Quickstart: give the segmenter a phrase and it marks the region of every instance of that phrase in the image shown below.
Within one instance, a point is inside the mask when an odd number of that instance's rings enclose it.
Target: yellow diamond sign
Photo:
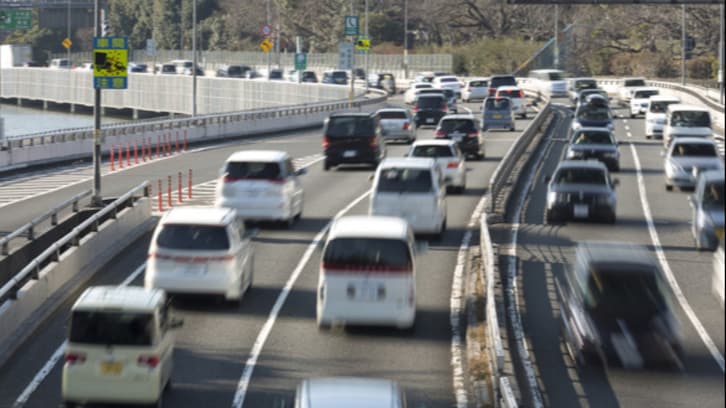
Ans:
[[[268,52],[272,49],[273,45],[273,44],[269,39],[265,38],[260,44],[259,46],[264,52]]]
[[[63,47],[67,49],[70,49],[71,45],[72,47],[72,42],[70,38],[65,38],[62,42]]]

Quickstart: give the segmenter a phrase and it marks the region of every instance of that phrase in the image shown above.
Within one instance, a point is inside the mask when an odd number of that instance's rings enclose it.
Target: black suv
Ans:
[[[375,167],[386,157],[386,149],[379,122],[376,116],[366,113],[343,113],[333,114],[325,120],[324,125],[323,147],[325,156],[324,165],[324,170],[328,171],[331,167],[341,164],[369,164]]]
[[[244,78],[246,73],[252,69],[248,66],[244,65],[238,65],[224,65],[217,69],[216,74],[217,77]]]
[[[444,94],[432,94],[430,95],[420,95],[417,99],[413,107],[414,115],[414,120],[416,127],[427,126],[437,126],[440,119],[448,113],[448,106]]]

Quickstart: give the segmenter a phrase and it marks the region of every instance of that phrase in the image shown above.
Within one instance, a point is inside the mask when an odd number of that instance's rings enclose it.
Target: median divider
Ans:
[[[152,230],[156,221],[151,215],[151,202],[148,193],[148,182],[144,182],[98,211],[55,243],[0,288],[0,367],[13,355],[14,351],[53,313],[85,284],[126,245]],[[49,263],[41,267],[48,259]]]

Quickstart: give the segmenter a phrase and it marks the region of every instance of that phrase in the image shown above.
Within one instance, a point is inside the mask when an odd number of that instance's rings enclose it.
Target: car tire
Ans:
[[[331,323],[327,322],[317,321],[317,327],[319,331],[329,331],[331,328]]]
[[[618,164],[614,165],[613,165],[610,170],[612,172],[620,172],[620,165]]]
[[[637,116],[635,114],[631,113],[630,116],[631,119],[635,118]]]
[[[512,132],[515,132],[516,130],[515,126],[511,126],[509,130]]]
[[[606,222],[609,224],[613,225],[616,224],[617,220],[617,217],[614,213],[606,218]]]
[[[673,185],[666,184],[665,187],[666,191],[673,191]]]
[[[544,223],[547,225],[551,225],[556,224],[558,220],[554,216],[551,211],[547,210],[545,210],[544,217]]]
[[[328,171],[331,167],[331,165],[328,161],[324,161],[324,163],[323,167],[324,171]]]
[[[527,113],[523,113],[521,116],[521,119],[526,120],[527,118]]]

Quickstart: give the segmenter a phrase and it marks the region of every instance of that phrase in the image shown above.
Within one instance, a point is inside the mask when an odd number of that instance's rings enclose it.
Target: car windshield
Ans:
[[[579,94],[582,99],[584,100],[587,96],[595,94],[600,95],[607,99],[608,95],[607,94],[604,90],[596,89],[583,89]]]
[[[377,192],[390,192],[401,193],[406,192],[415,193],[430,192],[433,187],[431,172],[428,168],[423,169],[415,168],[385,168],[380,171],[377,187]]]
[[[434,158],[445,157],[455,157],[451,147],[447,145],[423,145],[414,147],[411,156],[414,157]]]
[[[101,311],[86,311],[78,310],[71,313],[69,341],[73,343],[100,345],[129,346],[147,346],[152,345],[154,328],[154,314],[141,312]]]
[[[678,103],[674,101],[654,101],[656,102],[651,101],[650,106],[650,112],[655,113],[665,113],[668,106],[668,105]]]
[[[706,111],[674,111],[671,116],[671,122],[672,126],[681,127],[711,127],[710,114]]]
[[[668,304],[664,291],[663,284],[653,270],[632,268],[626,266],[613,270],[603,270],[603,268],[592,268],[588,282],[588,293],[585,298],[588,308],[594,312],[597,317],[609,319],[616,318],[625,318],[626,321],[642,323],[648,323],[653,316],[667,310]]]
[[[484,104],[485,110],[508,110],[510,107],[510,100],[507,98],[487,98]]]
[[[339,117],[331,117],[328,122],[327,127],[325,131],[325,135],[332,138],[342,138],[360,136],[373,136],[375,133],[374,127],[374,122],[370,117],[364,116],[341,116]]]
[[[652,96],[660,94],[658,90],[648,90],[646,91],[636,91],[634,94],[633,98],[638,99],[646,99]]]
[[[627,87],[635,87],[646,86],[645,81],[642,79],[631,79],[629,80],[625,80],[624,82],[624,86]]]
[[[607,178],[605,173],[601,169],[579,168],[565,168],[559,170],[554,178],[556,184],[580,184],[603,185],[607,185]]]
[[[706,187],[704,191],[703,206],[709,208],[719,208],[723,209],[725,206],[724,185],[722,180],[721,182],[709,183]]]
[[[675,157],[690,157],[694,156],[699,157],[716,157],[717,153],[714,145],[710,144],[692,143],[693,144],[685,143],[677,143],[674,147],[671,155]]]
[[[440,121],[439,130],[447,133],[456,131],[465,132],[476,132],[476,125],[472,119],[445,119]]]
[[[226,176],[233,179],[261,179],[266,180],[273,179],[279,179],[283,177],[282,170],[278,162],[270,162],[254,161],[250,162],[234,161],[226,162],[225,170]]]
[[[388,119],[407,119],[407,116],[405,111],[383,111],[378,113],[378,115],[381,120]]]
[[[578,111],[577,117],[578,119],[589,120],[594,120],[601,121],[610,119],[610,112],[608,108],[604,107],[597,107],[589,106],[585,108]]]
[[[417,99],[417,104],[419,108],[434,108],[439,109],[444,103],[443,97],[421,97]]]
[[[228,250],[230,245],[226,229],[224,226],[206,225],[176,224],[165,224],[160,231],[156,241],[157,245],[162,248],[178,250]]]
[[[549,72],[547,75],[547,76],[550,81],[556,81],[563,80],[564,78],[561,72]]]
[[[414,85],[415,90],[416,89],[428,89],[432,88],[432,85],[429,83],[418,83]]]
[[[330,268],[341,267],[374,268],[411,269],[412,265],[412,258],[408,246],[405,241],[394,239],[372,238],[341,238],[333,238],[327,245],[324,251],[323,260],[325,267]]]
[[[495,77],[491,78],[490,83],[490,87],[495,88],[495,89],[501,86],[515,86],[516,84],[516,79],[512,76],[506,76],[502,77]]]
[[[608,132],[594,131],[582,131],[577,133],[573,140],[573,144],[601,144],[612,145],[613,143],[611,136]]]

